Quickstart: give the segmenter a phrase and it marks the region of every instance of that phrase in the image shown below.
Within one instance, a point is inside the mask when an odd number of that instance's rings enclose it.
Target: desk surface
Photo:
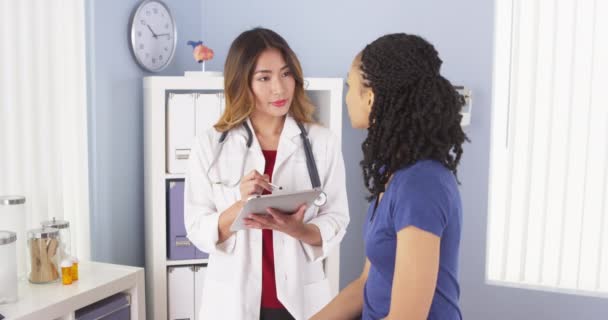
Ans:
[[[76,310],[119,292],[130,291],[137,287],[143,291],[143,282],[144,272],[142,268],[94,262],[80,262],[79,267],[79,280],[69,285],[64,285],[59,281],[46,284],[32,284],[27,279],[19,281],[18,302],[0,305],[0,313],[7,319],[50,319],[68,317]],[[132,309],[138,302],[132,301]],[[144,297],[133,297],[138,300]],[[138,319],[141,315],[133,318]]]

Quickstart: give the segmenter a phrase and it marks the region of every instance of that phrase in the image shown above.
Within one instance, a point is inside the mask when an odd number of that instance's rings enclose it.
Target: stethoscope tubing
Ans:
[[[313,189],[320,189],[321,185],[319,175],[311,145],[305,128],[301,123],[296,121],[297,124],[301,131],[300,135],[303,142],[306,159],[307,168]],[[243,125],[247,132],[248,137],[246,147],[247,147],[241,165],[241,173],[238,180],[234,183],[224,182],[220,179],[211,183],[215,184],[220,184],[231,188],[235,187],[239,184],[244,173],[244,169],[247,156],[253,142],[253,134],[247,122],[244,122]],[[221,135],[212,161],[207,171],[207,175],[208,179],[212,167],[217,163],[227,137],[229,131],[225,131]],[[324,205],[327,201],[327,196],[324,191],[321,191],[320,195],[314,202],[315,206],[319,207]]]

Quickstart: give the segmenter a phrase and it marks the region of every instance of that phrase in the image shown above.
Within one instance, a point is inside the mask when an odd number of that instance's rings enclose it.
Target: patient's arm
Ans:
[[[389,314],[386,319],[403,319],[422,320],[427,319],[432,302],[437,282],[440,252],[440,237],[411,225],[397,232],[397,241],[395,267],[391,296],[391,302]]]
[[[363,307],[363,294],[364,288],[368,275],[370,267],[370,263],[367,258],[361,275],[338,294],[331,302],[310,319],[313,320],[355,319],[360,317]]]

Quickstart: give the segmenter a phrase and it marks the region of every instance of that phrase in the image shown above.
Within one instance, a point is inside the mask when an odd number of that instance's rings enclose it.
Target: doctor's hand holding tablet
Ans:
[[[233,223],[231,229],[236,231],[245,227],[259,229],[270,229],[280,231],[289,234],[296,232],[303,226],[303,216],[307,206],[303,203],[292,202],[290,211],[283,211],[270,207],[265,207],[265,205],[272,205],[271,202],[265,201],[259,205],[255,206],[246,206],[251,201],[256,201],[256,199],[269,199],[260,197],[264,193],[268,194],[276,190],[280,192],[283,188],[277,185],[270,183],[270,177],[266,174],[262,174],[255,170],[242,177],[240,187],[241,199],[247,199],[243,207]],[[297,199],[292,200],[297,202]]]
[[[306,210],[319,196],[322,192],[316,189],[294,192],[281,192],[284,189],[280,186],[270,183],[268,174],[263,175],[254,170],[242,178],[240,186],[241,199],[248,199],[233,223],[230,230],[237,231],[245,228],[262,229],[269,229],[282,232],[295,238],[302,238],[307,232],[307,228],[317,228],[314,226],[307,226],[304,222],[304,215]],[[279,190],[280,193],[271,195],[267,193]],[[262,197],[262,193],[268,194]]]

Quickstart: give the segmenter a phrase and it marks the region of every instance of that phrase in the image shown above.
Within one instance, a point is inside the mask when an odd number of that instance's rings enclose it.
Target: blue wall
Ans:
[[[473,142],[466,146],[460,171],[461,189],[464,206],[464,229],[461,250],[461,270],[460,274],[463,312],[466,319],[604,319],[608,313],[608,303],[601,299],[490,286],[484,283],[485,265],[490,121],[492,77],[493,23],[493,1],[481,0],[444,1],[438,0],[416,1],[393,0],[377,1],[323,1],[317,0],[301,1],[262,0],[254,1],[165,0],[176,16],[179,32],[178,51],[172,66],[161,74],[182,75],[184,70],[198,70],[199,66],[192,61],[189,49],[180,45],[190,38],[202,38],[216,53],[215,59],[208,64],[208,69],[220,71],[230,43],[240,32],[255,26],[270,27],[285,37],[300,58],[306,77],[345,77],[353,57],[364,45],[387,32],[404,32],[420,34],[436,45],[444,62],[443,74],[455,84],[465,85],[473,90],[474,102],[472,125],[465,130]],[[89,126],[92,216],[93,256],[96,260],[136,265],[144,265],[143,224],[143,158],[141,78],[147,75],[136,66],[127,46],[127,22],[132,9],[138,1],[98,1],[88,0],[88,18],[90,111]],[[346,165],[351,224],[342,246],[341,286],[345,285],[359,274],[364,260],[361,231],[363,219],[367,206],[359,165],[364,132],[351,129],[347,114],[344,109],[343,128],[343,149]]]
[[[144,242],[143,137],[143,111],[142,78],[151,75],[138,67],[129,49],[129,21],[132,11],[140,1],[130,0],[87,0],[87,45],[88,57],[90,180],[92,255],[95,260],[115,263],[144,266]],[[193,61],[189,47],[185,45],[184,39],[199,37],[201,26],[201,2],[197,0],[167,1],[177,22],[179,35],[174,62],[159,75],[183,75],[183,71],[198,68],[198,64]]]

